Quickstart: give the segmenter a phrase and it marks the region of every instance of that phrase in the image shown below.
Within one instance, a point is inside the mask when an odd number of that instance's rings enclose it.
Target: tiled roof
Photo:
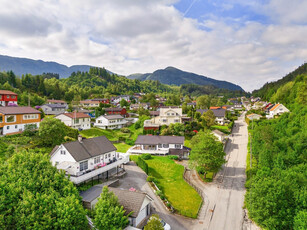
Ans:
[[[70,118],[90,118],[90,116],[84,113],[80,112],[74,112],[72,113],[63,113],[60,115],[64,115]]]
[[[114,119],[121,119],[125,118],[120,115],[104,115],[101,117],[104,117],[109,120]]]
[[[274,111],[280,104],[277,104],[273,106],[270,110],[270,111]]]
[[[54,103],[66,103],[66,102],[62,100],[58,100],[51,99],[47,100],[47,102]]]
[[[15,96],[19,95],[11,91],[7,90],[0,90],[0,94],[13,95],[17,95]]]
[[[105,111],[108,112],[119,112],[123,110],[123,108],[105,108]]]
[[[211,109],[211,112],[212,110],[216,118],[217,117],[225,117],[225,114],[226,110],[224,109]],[[199,109],[195,111],[202,113],[200,114],[202,114],[208,111],[208,109]]]
[[[135,140],[135,144],[183,144],[184,142],[184,137],[182,136],[155,136],[139,135],[136,141]]]
[[[77,140],[77,141],[65,143],[63,145],[77,162],[85,160],[106,153],[113,151],[116,151],[116,147],[104,136],[100,136],[98,137],[87,139],[83,139],[81,142]]]
[[[41,113],[41,112],[31,107],[0,107],[0,113],[5,114],[13,114],[11,115],[16,114],[37,114]]]
[[[89,100],[82,100],[84,101],[80,101],[80,103],[85,104],[100,104],[100,102],[99,101]]]
[[[45,104],[41,106],[47,106],[51,108],[66,108],[66,105],[56,104]]]

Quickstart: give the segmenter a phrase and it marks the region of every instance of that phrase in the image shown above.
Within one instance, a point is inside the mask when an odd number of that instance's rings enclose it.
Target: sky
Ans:
[[[301,0],[161,0],[40,0],[0,0],[0,54],[18,57],[24,57],[37,60],[54,61],[67,65],[84,64],[103,67],[118,74],[127,75],[134,73],[146,73],[172,66],[182,70],[199,74],[215,79],[228,81],[239,85],[248,92],[261,87],[264,83],[280,79],[288,73],[292,71],[307,60],[307,0]]]

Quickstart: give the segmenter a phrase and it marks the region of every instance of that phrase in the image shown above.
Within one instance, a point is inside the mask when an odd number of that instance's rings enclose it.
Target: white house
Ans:
[[[113,192],[118,199],[119,204],[123,206],[125,211],[125,215],[132,214],[128,217],[129,221],[129,225],[135,227],[139,227],[144,221],[151,213],[150,209],[151,207],[151,203],[153,200],[147,193],[140,191],[134,190],[136,191],[121,189],[119,188],[109,187],[109,191]],[[87,208],[93,209],[98,201],[102,192],[102,185],[96,185],[86,191],[80,193],[81,197],[82,197],[83,205]]]
[[[163,125],[167,125],[168,126],[173,123],[182,123],[182,108],[181,108],[174,106],[166,106],[164,107],[160,107],[159,114],[160,115],[152,118],[152,119],[144,121],[144,127],[145,129],[152,128],[156,128]]]
[[[226,115],[226,110],[222,108],[217,108],[219,109],[210,109],[214,114],[216,123],[220,125],[224,125],[226,120],[225,113]],[[202,114],[208,111],[208,109],[207,109],[199,109],[195,111],[202,113],[200,114],[204,115]]]
[[[222,132],[216,129],[212,131],[212,134],[216,137],[217,137],[218,140],[223,143],[225,140],[226,135]]]
[[[280,104],[275,104],[269,111],[269,115],[267,115],[268,120],[269,119],[274,118],[274,116],[284,114],[282,113],[289,112],[289,111],[284,105]]]
[[[187,158],[189,157],[190,149],[184,146],[184,137],[182,136],[159,136],[143,135],[139,135],[136,141],[135,142],[135,146],[131,147],[128,151],[128,153],[135,154],[142,154],[147,153],[155,155],[176,155],[183,158]]]
[[[120,129],[126,125],[127,123],[127,122],[124,117],[123,117],[120,115],[102,115],[97,118],[94,124],[95,127],[98,127],[104,129]]]
[[[263,116],[256,114],[253,113],[246,116],[249,120],[258,120]]]
[[[116,147],[104,136],[97,137],[89,139],[83,139],[80,135],[77,141],[65,143],[60,145],[55,146],[50,155],[50,160],[53,166],[57,167],[57,169],[61,169],[65,171],[67,175],[70,175],[70,179],[73,183],[78,184],[82,183],[95,177],[100,177],[103,173],[108,179],[109,172],[115,169],[117,171],[119,166],[123,164],[128,162],[129,156],[124,155],[116,152]]]
[[[66,105],[56,104],[45,104],[41,106],[40,106],[42,110],[43,110],[46,115],[57,115],[65,112],[67,108]]]
[[[91,119],[89,115],[84,113],[78,112],[74,112],[72,113],[64,113],[60,114],[55,117],[65,123],[65,125],[71,127],[75,129],[84,130],[92,128],[90,123]]]
[[[149,104],[147,103],[140,103],[136,104],[131,104],[130,106],[130,110],[137,110],[141,108],[145,109],[146,110],[150,109],[149,108]]]

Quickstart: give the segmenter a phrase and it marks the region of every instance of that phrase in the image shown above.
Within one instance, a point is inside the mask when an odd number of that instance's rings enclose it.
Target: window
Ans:
[[[78,124],[79,123],[79,119],[75,119],[75,124]]]
[[[181,145],[179,144],[175,144],[175,148],[177,149],[181,149]]]
[[[4,122],[3,121],[3,117],[4,116],[0,115],[0,123]]]
[[[7,99],[11,98],[9,97],[11,96],[7,95]]]
[[[11,127],[7,126],[7,130],[9,130],[9,128]]]
[[[28,115],[23,115],[23,119],[25,120],[36,119],[38,118],[38,114],[30,114]]]
[[[80,162],[80,171],[83,171],[88,169],[88,161],[82,161],[84,162]]]
[[[170,116],[170,113],[167,113],[168,116]]]
[[[19,128],[18,127],[18,125],[15,125],[15,129]]]
[[[173,116],[176,114],[172,113],[172,117]]]
[[[94,157],[94,164],[100,163],[100,157],[96,157],[95,159]]]
[[[169,144],[163,144],[163,148],[169,148]]]
[[[66,151],[64,150],[62,150],[60,151],[61,155],[66,155]]]
[[[8,123],[12,123],[16,121],[16,116],[14,115],[9,115],[11,116],[6,116],[6,122]]]
[[[179,119],[175,119],[174,122],[177,123],[179,122]]]
[[[158,148],[162,148],[162,144],[158,144]]]
[[[109,152],[108,156],[110,159],[111,154]]]
[[[162,122],[166,123],[167,121],[167,119],[163,119]]]
[[[105,156],[105,159],[107,159],[107,153]]]
[[[17,97],[15,96],[11,96],[12,99],[15,99]]]

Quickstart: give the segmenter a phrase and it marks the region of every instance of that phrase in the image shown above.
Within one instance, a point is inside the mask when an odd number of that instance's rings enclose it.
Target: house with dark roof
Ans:
[[[153,200],[147,193],[140,191],[132,191],[124,189],[109,187],[109,191],[113,192],[118,198],[119,204],[124,207],[125,215],[130,214],[128,218],[130,223],[129,225],[134,227],[138,227],[149,217],[151,213],[150,208],[151,210],[151,203]],[[89,209],[93,209],[95,205],[98,201],[102,192],[103,186],[99,184],[92,187],[86,191],[80,193],[84,207]]]
[[[135,142],[135,146],[131,147],[128,151],[128,153],[135,154],[142,154],[147,153],[155,155],[176,155],[182,158],[188,159],[187,158],[189,157],[190,149],[184,146],[184,136],[160,136],[144,135],[140,135]]]
[[[71,113],[63,113],[56,116],[55,117],[55,118],[60,120],[65,123],[65,125],[75,129],[84,130],[92,128],[91,127],[90,121],[91,123],[91,118],[88,114],[80,112],[73,112]]]
[[[274,116],[278,116],[284,113],[289,112],[289,108],[288,110],[283,104],[278,104],[280,103],[276,104],[271,107],[269,107],[269,113],[266,117],[269,119],[274,118]]]
[[[214,114],[216,118],[215,120],[217,124],[223,125],[225,124],[226,116],[225,117],[226,113],[226,110],[222,108],[217,108],[219,109],[210,109]],[[197,109],[196,112],[200,112],[201,114],[202,115],[208,111],[208,109]]]
[[[66,106],[66,109],[68,109],[68,105],[67,102],[66,102],[62,100],[48,99],[47,102],[47,104],[51,104],[64,105]]]
[[[108,177],[112,171],[117,173],[120,166],[129,161],[129,156],[127,155],[116,152],[116,147],[104,136],[97,137],[88,139],[83,139],[80,135],[77,141],[70,142],[55,146],[50,155],[50,160],[53,166],[57,167],[57,169],[65,171],[67,175],[70,175],[70,179],[73,183],[78,184],[100,176]]]
[[[34,126],[34,127],[38,128],[41,120],[41,112],[31,107],[15,107],[10,106],[6,107],[0,107],[0,135],[15,134],[23,132],[26,127],[30,125]]]
[[[44,113],[47,115],[57,115],[65,112],[67,108],[66,105],[58,104],[45,104],[39,107],[44,111]]]
[[[11,91],[7,90],[0,90],[0,106],[4,106],[17,105],[18,94],[15,93]]]
[[[99,128],[106,129],[121,129],[121,128],[126,126],[127,122],[127,121],[123,116],[119,115],[102,115],[97,118],[94,124],[94,126]]]

